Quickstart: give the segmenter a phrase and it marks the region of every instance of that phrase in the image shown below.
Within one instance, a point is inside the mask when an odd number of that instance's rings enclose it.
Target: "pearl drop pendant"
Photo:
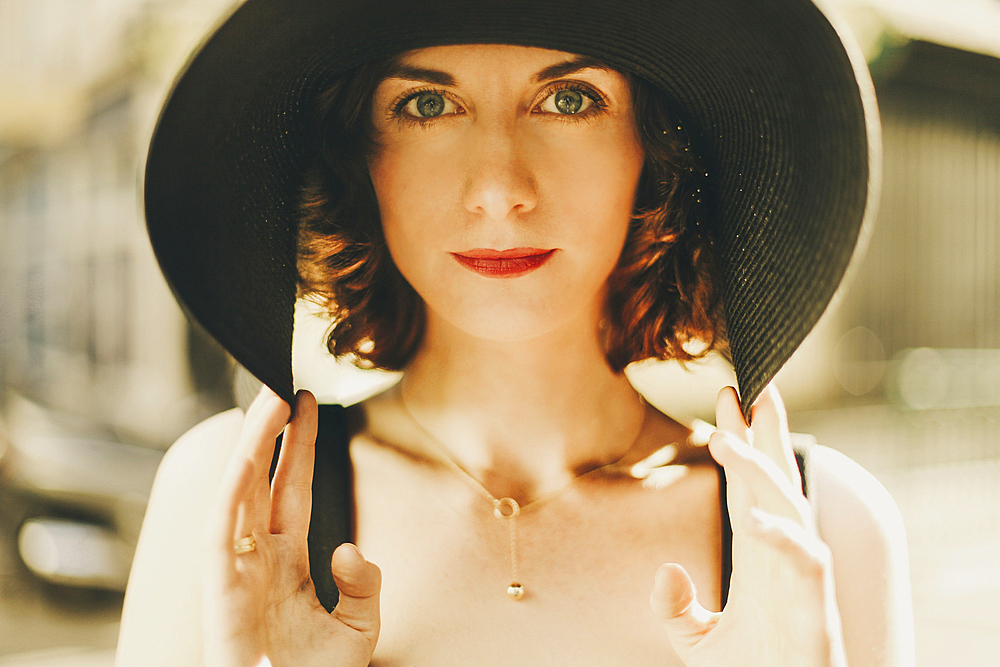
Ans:
[[[524,587],[519,583],[515,582],[511,583],[507,590],[508,596],[513,600],[519,600],[523,597],[525,592]]]

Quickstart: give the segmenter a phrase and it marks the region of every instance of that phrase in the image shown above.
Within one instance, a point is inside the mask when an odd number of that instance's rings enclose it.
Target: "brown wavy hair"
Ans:
[[[367,158],[375,148],[371,109],[374,92],[395,61],[388,60],[362,65],[327,87],[317,100],[317,158],[305,174],[299,205],[298,266],[300,296],[320,304],[333,317],[327,343],[332,355],[349,358],[363,368],[403,370],[421,343],[425,322],[424,302],[395,267],[383,236],[376,197],[367,168]],[[709,178],[661,92],[643,79],[626,73],[646,160],[637,189],[633,218],[617,265],[610,276],[604,336],[607,363],[617,372],[633,361],[652,359],[691,361],[715,349],[725,351],[726,341],[712,242],[707,228]]]

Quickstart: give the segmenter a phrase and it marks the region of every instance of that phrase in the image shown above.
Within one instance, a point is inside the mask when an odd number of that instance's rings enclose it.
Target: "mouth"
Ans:
[[[557,249],[515,248],[506,250],[476,249],[450,254],[464,267],[483,276],[494,278],[513,278],[522,276],[539,268],[551,258]]]

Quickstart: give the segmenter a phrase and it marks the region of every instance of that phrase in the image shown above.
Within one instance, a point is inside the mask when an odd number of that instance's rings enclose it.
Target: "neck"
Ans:
[[[638,438],[645,414],[644,404],[622,373],[615,373],[607,366],[595,327],[565,327],[532,339],[513,342],[483,341],[429,317],[424,343],[408,368],[399,389],[401,401],[416,422],[460,465],[497,497],[509,496],[525,503],[562,487],[577,475],[620,458]]]

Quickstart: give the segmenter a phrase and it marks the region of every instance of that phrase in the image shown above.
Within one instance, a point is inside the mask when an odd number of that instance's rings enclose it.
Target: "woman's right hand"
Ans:
[[[382,576],[378,567],[366,561],[354,544],[342,544],[333,554],[331,568],[340,593],[339,603],[331,614],[319,603],[310,573],[307,540],[310,518],[317,415],[316,399],[307,391],[298,392],[294,417],[288,422],[290,406],[265,387],[247,412],[241,437],[224,477],[217,502],[208,521],[207,548],[203,604],[205,640],[205,664],[222,667],[257,667],[266,655],[273,665],[368,665],[380,631],[379,596]],[[268,478],[275,440],[284,428],[283,444],[272,484]],[[234,543],[251,535],[256,544],[255,549],[238,554]]]
[[[809,505],[803,494],[800,475],[791,446],[785,411],[775,387],[768,386],[754,406],[752,427],[745,422],[736,391],[730,387],[720,392],[717,407],[718,427],[708,444],[712,455],[724,468],[727,480],[727,502],[733,528],[731,589],[724,611],[710,613],[698,602],[692,580],[681,565],[665,564],[657,573],[651,601],[655,612],[662,618],[674,649],[688,667],[727,665],[841,667],[847,665],[833,578],[832,554],[817,532]]]

